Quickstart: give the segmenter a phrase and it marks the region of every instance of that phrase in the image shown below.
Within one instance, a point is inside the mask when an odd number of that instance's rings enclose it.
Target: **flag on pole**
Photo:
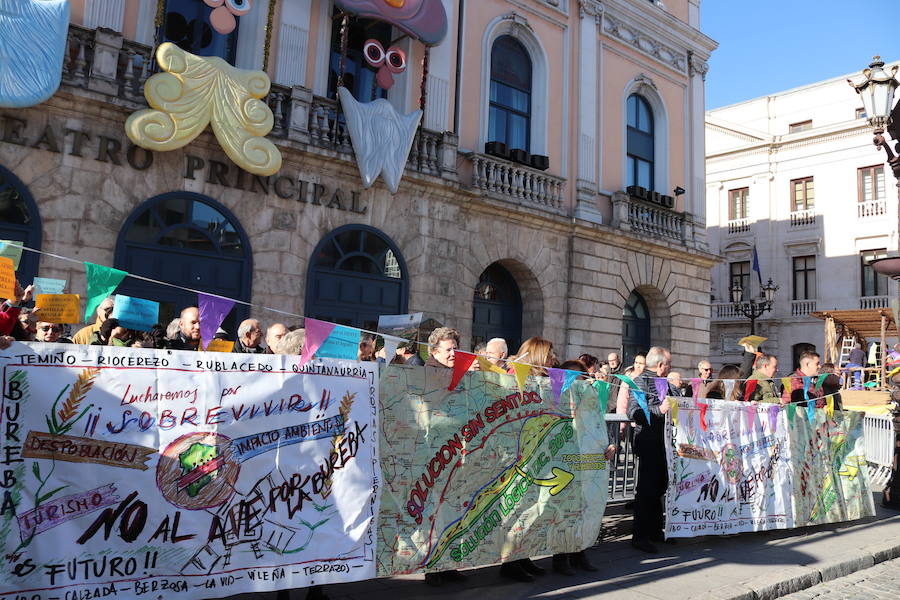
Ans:
[[[754,244],[753,248],[752,263],[751,269],[757,273],[760,286],[762,289],[763,284],[758,254],[756,246]]]

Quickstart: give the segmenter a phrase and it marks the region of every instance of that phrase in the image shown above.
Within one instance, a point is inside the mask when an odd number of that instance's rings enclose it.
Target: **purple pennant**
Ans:
[[[554,406],[559,407],[560,396],[562,392],[566,377],[566,370],[555,368],[548,368],[548,375],[550,380],[554,401]]]
[[[668,382],[666,378],[654,378],[655,384],[656,389],[660,403],[664,401],[668,393]]]
[[[768,408],[768,417],[770,428],[774,434],[777,428],[777,422],[779,411],[779,405],[773,405]]]
[[[214,296],[198,293],[198,303],[201,337],[204,345],[209,343],[214,337],[217,330],[234,305],[234,301]]]

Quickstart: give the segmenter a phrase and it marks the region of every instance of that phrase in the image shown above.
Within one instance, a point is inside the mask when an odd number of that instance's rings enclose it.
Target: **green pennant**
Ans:
[[[614,376],[620,380],[628,385],[631,389],[635,390],[639,390],[639,389],[635,382],[629,376],[625,375],[614,374]]]
[[[103,300],[114,291],[128,273],[117,269],[85,262],[87,285],[87,297],[85,311],[85,322],[90,323],[94,321],[94,313]]]
[[[828,373],[819,374],[815,387],[816,390],[820,390],[823,384],[824,380],[828,377]]]
[[[786,404],[787,412],[787,418],[790,424],[793,428],[793,423],[796,412],[796,404],[792,403]]]
[[[595,381],[593,385],[598,393],[598,401],[600,405],[601,414],[606,414],[608,405],[610,385],[607,381]]]

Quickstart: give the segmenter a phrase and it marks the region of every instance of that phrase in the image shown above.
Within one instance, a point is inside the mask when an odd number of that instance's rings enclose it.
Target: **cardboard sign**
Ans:
[[[8,257],[13,261],[14,269],[18,269],[23,251],[21,245],[24,242],[5,240],[0,240],[0,257]],[[14,246],[11,244],[16,244],[19,246]]]
[[[113,311],[111,317],[119,320],[121,326],[131,330],[148,331],[152,330],[153,325],[158,323],[159,313],[159,306],[158,302],[116,294]]]
[[[358,356],[360,339],[360,330],[339,325],[334,328],[329,336],[321,345],[315,355],[321,358],[333,358],[351,360],[357,360]]]
[[[234,346],[234,342],[225,340],[218,339],[214,339],[206,346],[205,351],[210,352],[223,352],[228,353],[232,352]]]
[[[0,256],[0,297],[14,301],[15,295],[16,278],[13,260],[7,257]]]
[[[41,294],[63,294],[67,280],[38,277],[35,277],[33,281],[34,292],[35,296]]]
[[[80,322],[80,296],[77,294],[40,294],[36,296],[36,307],[40,320],[50,323],[65,324],[76,324]]]

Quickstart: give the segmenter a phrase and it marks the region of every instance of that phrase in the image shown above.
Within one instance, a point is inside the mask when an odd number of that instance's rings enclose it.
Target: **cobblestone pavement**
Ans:
[[[900,558],[878,564],[870,568],[814,586],[805,590],[784,596],[782,600],[811,600],[820,598],[830,600],[895,600],[900,597]]]

